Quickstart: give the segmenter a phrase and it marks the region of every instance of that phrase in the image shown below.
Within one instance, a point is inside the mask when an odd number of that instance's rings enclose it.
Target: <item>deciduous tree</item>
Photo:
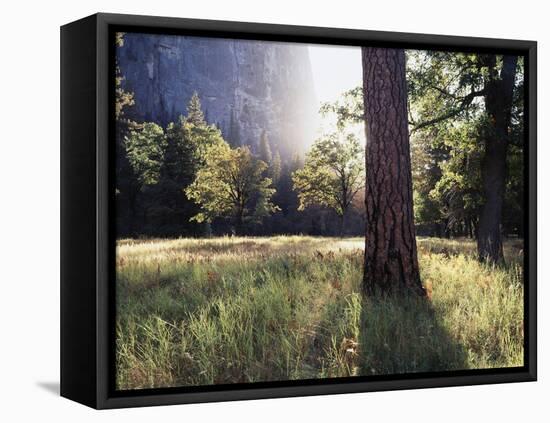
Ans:
[[[304,167],[294,172],[293,176],[294,188],[297,192],[300,203],[298,210],[303,210],[310,206],[317,205],[323,206],[333,209],[340,218],[340,233],[344,234],[347,213],[357,193],[364,188],[365,179],[363,150],[356,136],[339,132],[335,132],[317,140],[306,155]]]
[[[497,57],[493,55],[483,56],[482,61],[487,67],[488,74],[484,80],[485,102],[487,117],[483,140],[485,150],[481,166],[483,184],[484,200],[480,215],[478,237],[478,252],[480,260],[499,264],[504,263],[504,259],[501,230],[506,179],[512,105],[517,63],[517,56],[504,56],[499,70],[497,66]]]
[[[263,173],[267,167],[266,163],[254,157],[247,146],[233,149],[226,143],[221,143],[208,149],[205,156],[205,164],[199,170],[194,181],[185,191],[188,197],[197,202],[201,207],[201,212],[192,218],[199,222],[205,221],[209,222],[218,217],[230,218],[237,233],[243,233],[245,223],[256,222],[278,209],[270,200],[275,191],[271,184],[271,179],[263,176]]]
[[[166,138],[162,127],[152,122],[148,122],[141,125],[136,129],[132,130],[125,140],[126,153],[129,161],[139,182],[143,186],[148,185],[152,185],[158,182],[161,168],[164,158],[164,151],[166,144]]]

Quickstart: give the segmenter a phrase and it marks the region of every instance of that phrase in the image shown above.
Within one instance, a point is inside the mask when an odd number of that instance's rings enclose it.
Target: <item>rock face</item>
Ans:
[[[295,152],[304,152],[313,140],[318,106],[313,85],[311,67],[307,46],[300,44],[169,35],[125,33],[123,46],[117,48],[117,62],[124,79],[123,88],[134,93],[135,105],[127,112],[130,117],[139,121],[153,121],[165,126],[186,112],[186,107],[193,93],[198,93],[208,122],[219,126],[225,138],[234,145],[249,145],[256,152],[262,132],[266,131],[273,151],[279,151],[283,158],[288,158]]]

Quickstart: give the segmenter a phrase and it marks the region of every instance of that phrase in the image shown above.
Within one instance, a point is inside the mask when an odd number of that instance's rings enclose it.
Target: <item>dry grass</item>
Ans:
[[[207,239],[196,239],[184,238],[169,240],[163,239],[137,240],[125,239],[117,242],[117,256],[120,264],[141,264],[171,262],[189,263],[198,262],[245,260],[254,260],[278,257],[282,255],[301,255],[315,253],[339,252],[363,249],[364,241],[358,238],[328,238],[297,236],[278,236],[274,237],[226,237]]]
[[[407,298],[364,298],[359,294],[362,269],[363,239],[347,239],[282,236],[267,238],[236,238],[153,240],[120,240],[117,249],[117,387],[123,389],[315,378],[477,368],[521,366],[523,361],[523,291],[521,267],[522,252],[520,240],[506,244],[509,266],[503,270],[480,265],[475,259],[475,244],[466,240],[420,239],[418,244],[422,278],[429,292],[429,299]]]

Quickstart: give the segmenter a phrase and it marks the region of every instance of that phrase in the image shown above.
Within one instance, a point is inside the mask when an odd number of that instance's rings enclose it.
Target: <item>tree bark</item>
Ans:
[[[517,56],[504,56],[500,76],[496,69],[496,56],[492,55],[486,58],[487,65],[489,70],[485,86],[485,105],[489,123],[484,135],[484,144],[485,150],[481,166],[484,196],[485,200],[480,213],[477,244],[479,260],[485,262],[500,264],[504,264],[504,260],[501,231],[502,215],[506,177],[506,161],[508,149],[508,133],[510,125],[517,61]]]
[[[347,210],[344,210],[342,214],[341,216],[340,214],[340,229],[339,233],[340,237],[343,237],[345,235],[346,231],[347,219],[346,220]]]
[[[405,71],[405,54],[403,49],[371,48],[362,48],[364,105],[366,125],[366,232],[363,285],[367,294],[381,293],[412,292],[422,295],[426,294],[420,280],[413,215],[412,188],[412,181],[407,110],[407,91]]]
[[[244,216],[244,206],[240,205],[239,204],[235,218],[235,224],[234,231],[235,229],[235,234],[239,236],[243,235],[244,224],[243,220]]]

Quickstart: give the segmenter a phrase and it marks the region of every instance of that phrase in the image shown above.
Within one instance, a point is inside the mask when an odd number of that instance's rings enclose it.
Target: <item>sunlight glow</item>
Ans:
[[[361,48],[359,47],[337,46],[323,45],[309,45],[309,51],[315,89],[318,98],[320,102],[334,101],[344,92],[356,87],[362,83]]]
[[[356,87],[362,84],[362,74],[361,51],[360,47],[323,45],[308,45],[315,90],[320,108],[323,103],[336,101],[343,93]],[[336,124],[335,116],[319,117],[317,136],[335,130]],[[364,139],[364,132],[363,125],[352,125],[348,130],[356,134],[360,139]]]

